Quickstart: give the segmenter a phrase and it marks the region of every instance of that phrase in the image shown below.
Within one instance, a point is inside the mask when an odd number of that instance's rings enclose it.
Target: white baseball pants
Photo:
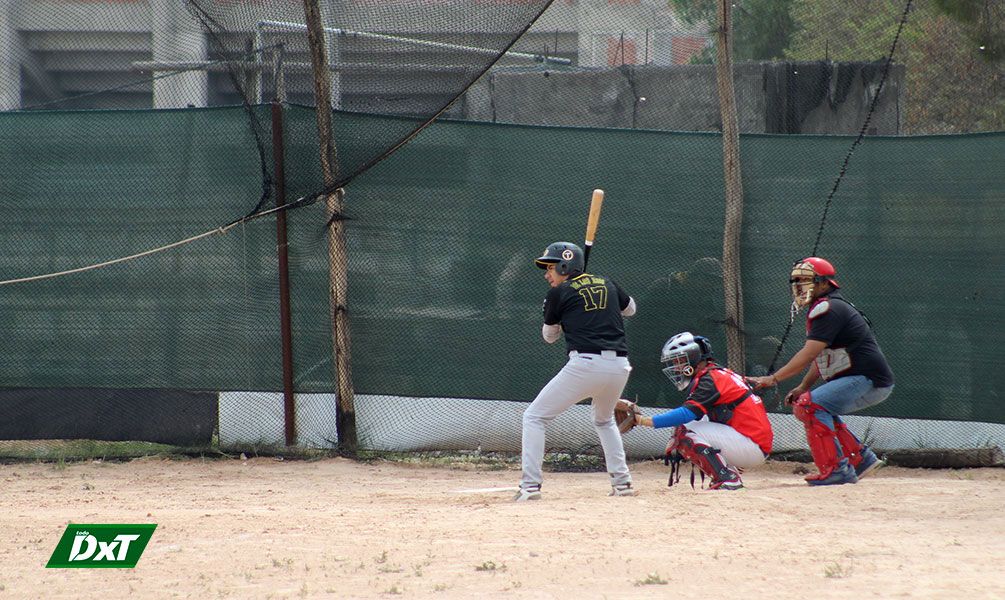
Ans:
[[[730,466],[734,466],[746,469],[762,464],[765,460],[765,455],[757,444],[749,438],[728,425],[709,421],[705,417],[701,420],[685,423],[684,427],[689,431],[687,436],[696,441],[720,450],[720,457]]]
[[[592,398],[592,417],[604,453],[607,470],[612,478],[612,485],[629,483],[631,478],[628,468],[622,439],[614,419],[614,408],[627,382],[631,369],[628,357],[618,357],[614,351],[605,351],[600,355],[582,354],[572,351],[567,363],[539,393],[523,414],[522,427],[522,471],[521,488],[540,486],[543,480],[542,469],[546,438],[546,426],[566,409],[587,398]]]

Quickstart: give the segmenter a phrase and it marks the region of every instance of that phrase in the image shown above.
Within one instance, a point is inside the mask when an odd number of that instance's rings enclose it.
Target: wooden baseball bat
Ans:
[[[592,194],[591,202],[586,231],[584,250],[584,269],[585,271],[593,244],[600,216],[602,205],[604,198],[604,191],[601,189],[595,189]]]

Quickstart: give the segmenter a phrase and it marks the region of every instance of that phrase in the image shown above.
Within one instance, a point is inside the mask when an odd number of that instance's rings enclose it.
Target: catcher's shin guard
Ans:
[[[847,460],[840,454],[837,435],[829,428],[815,417],[815,412],[826,410],[812,401],[810,392],[805,392],[799,396],[793,406],[793,415],[804,424],[808,443],[813,460],[819,471],[805,478],[810,485],[827,485],[847,483],[855,483],[857,479]]]
[[[847,427],[839,417],[834,416],[835,432],[837,439],[840,444],[843,453],[853,468],[858,468],[863,459],[863,454],[865,449],[863,445],[858,439]]]
[[[667,446],[665,450],[664,461],[665,465],[670,466],[670,473],[668,483],[668,487],[672,487],[674,483],[678,483],[680,478],[680,466],[683,459],[679,450],[680,443],[684,438],[688,430],[682,425],[676,427],[668,442]],[[693,471],[691,481],[694,488]]]
[[[700,470],[702,481],[706,475],[710,478],[709,490],[721,489],[730,490],[735,490],[743,487],[739,473],[731,467],[727,466],[719,455],[720,450],[694,440],[686,435],[687,429],[681,426],[677,429],[667,448],[667,462],[671,463],[670,485],[679,480],[679,469],[681,460],[688,460]],[[692,489],[694,486],[694,473],[692,469],[691,480]]]

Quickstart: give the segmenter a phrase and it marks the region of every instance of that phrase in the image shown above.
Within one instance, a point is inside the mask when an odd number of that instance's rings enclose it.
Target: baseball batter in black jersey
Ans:
[[[614,408],[627,382],[630,372],[623,318],[635,314],[635,301],[609,278],[584,272],[584,254],[579,246],[566,242],[557,242],[548,246],[543,254],[534,262],[545,271],[545,278],[551,287],[545,299],[542,335],[546,342],[553,343],[564,333],[569,360],[563,368],[540,392],[523,414],[522,429],[522,477],[519,490],[514,499],[520,501],[540,499],[547,424],[567,409],[582,400],[591,397],[593,421],[603,449],[612,487],[611,496],[634,496],[622,439],[614,419]]]

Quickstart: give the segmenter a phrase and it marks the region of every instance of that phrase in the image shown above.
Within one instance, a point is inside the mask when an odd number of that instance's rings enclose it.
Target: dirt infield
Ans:
[[[771,463],[744,476],[747,488],[737,492],[700,492],[685,484],[668,489],[662,462],[632,464],[639,497],[607,498],[607,475],[602,473],[547,473],[543,501],[515,504],[505,492],[471,491],[516,485],[518,471],[466,469],[330,459],[314,461],[166,459],[153,457],[124,463],[34,464],[0,465],[3,507],[0,517],[0,598],[655,598],[1004,598],[1005,589],[1005,469],[913,470],[889,467],[855,485],[810,489],[789,463]],[[157,528],[136,569],[48,569],[44,567],[67,523],[157,523]]]

